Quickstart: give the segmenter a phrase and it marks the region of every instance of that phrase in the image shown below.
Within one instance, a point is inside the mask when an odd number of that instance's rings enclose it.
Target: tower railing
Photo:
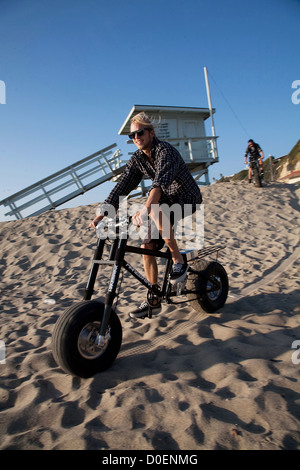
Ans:
[[[121,160],[122,152],[118,149],[113,151],[117,144],[113,144],[67,167],[0,201],[0,205],[8,206],[11,210],[4,215],[10,216],[14,216],[18,219],[25,217],[37,215],[47,210],[54,209],[70,200],[103,183],[112,179],[120,174],[126,163]],[[29,209],[35,209],[32,213]],[[23,212],[27,212],[26,216]]]

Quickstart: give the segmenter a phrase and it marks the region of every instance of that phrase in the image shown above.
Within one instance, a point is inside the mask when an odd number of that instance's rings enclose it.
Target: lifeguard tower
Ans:
[[[205,122],[215,110],[210,110],[206,108],[164,106],[134,105],[118,133],[121,135],[128,135],[130,132],[130,121],[133,116],[143,111],[154,121],[156,136],[163,141],[167,141],[175,147],[180,152],[190,171],[199,185],[205,185],[209,184],[209,177],[208,170],[209,166],[218,161],[218,157],[216,141],[217,137],[215,135],[207,136],[205,129]],[[143,194],[146,192],[145,181],[140,188]],[[131,139],[126,142],[132,144]],[[134,149],[130,154],[137,149]]]
[[[115,143],[91,155],[82,159],[67,167],[0,201],[0,205],[7,206],[11,209],[5,215],[14,216],[18,219],[40,214],[48,210],[54,209],[72,199],[108,181],[116,181],[125,168],[126,162],[121,159],[122,155],[120,149],[115,149]],[[214,110],[211,106],[210,95],[206,67],[205,74],[209,108],[141,105],[134,105],[119,131],[119,135],[128,135],[130,131],[130,121],[133,116],[144,110],[154,121],[157,137],[161,140],[167,141],[178,149],[194,178],[199,185],[209,185],[208,167],[218,161],[218,154],[213,119]],[[141,185],[133,195],[146,194],[146,185],[143,179]],[[205,129],[205,121],[211,117],[211,135],[207,137]],[[126,143],[133,144],[132,140]],[[134,149],[128,153],[133,154]]]

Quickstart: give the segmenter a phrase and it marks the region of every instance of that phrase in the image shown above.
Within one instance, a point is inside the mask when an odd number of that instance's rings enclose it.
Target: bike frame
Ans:
[[[111,265],[112,269],[111,276],[105,298],[105,304],[103,316],[100,329],[98,344],[103,340],[109,323],[110,314],[114,300],[116,296],[117,287],[122,267],[132,275],[153,294],[160,297],[169,299],[170,296],[176,296],[178,292],[172,292],[168,289],[169,283],[169,275],[172,265],[172,258],[169,249],[165,252],[158,250],[151,250],[139,247],[128,245],[128,238],[119,238],[117,234],[117,238],[113,240],[108,259],[102,260],[104,247],[107,239],[99,238],[94,255],[90,272],[84,295],[84,300],[90,300],[93,294],[94,286],[100,265]],[[125,253],[134,253],[142,255],[147,255],[154,256],[158,258],[165,258],[167,261],[163,279],[162,288],[156,285],[151,284],[147,279],[125,260]],[[199,250],[192,250],[182,253],[186,261],[201,258],[214,252],[218,252],[223,247],[211,247],[211,248]],[[181,293],[188,293],[186,291]]]
[[[122,267],[132,275],[152,293],[161,297],[165,297],[168,281],[168,277],[172,264],[172,260],[170,252],[162,252],[158,250],[151,250],[127,245],[128,238],[116,238],[112,244],[109,255],[108,260],[102,260],[104,247],[107,239],[99,239],[94,255],[91,269],[84,296],[84,300],[90,300],[92,296],[96,279],[100,265],[112,265],[112,271],[105,299],[105,305],[103,319],[100,331],[100,337],[104,337],[108,324],[111,310],[116,294],[119,277]],[[166,258],[167,260],[162,289],[155,285],[153,285],[141,274],[125,260],[125,253],[135,253],[143,255],[149,255],[162,258]]]
[[[261,185],[261,171],[259,163],[259,159],[257,157],[257,159],[249,161],[249,166],[251,169],[251,177],[254,184],[257,182],[257,179],[260,187]]]

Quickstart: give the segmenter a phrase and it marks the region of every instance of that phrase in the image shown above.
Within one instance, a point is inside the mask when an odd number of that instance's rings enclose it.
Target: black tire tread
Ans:
[[[72,335],[76,334],[76,329],[80,328],[80,324],[84,325],[86,316],[87,319],[92,316],[101,321],[105,304],[96,300],[87,300],[75,304],[68,308],[59,318],[56,323],[52,336],[52,350],[53,356],[56,362],[66,373],[85,378],[90,377],[108,368],[115,359],[120,349],[122,340],[122,328],[119,319],[113,309],[111,312],[110,323],[113,325],[115,334],[108,347],[110,349],[104,352],[98,359],[90,360],[80,357],[76,361],[76,354],[72,355],[70,351],[76,347],[72,342]],[[77,355],[80,356],[79,352]]]
[[[188,274],[187,287],[187,291],[201,291],[195,293],[191,292],[186,295],[192,308],[198,312],[213,313],[222,308],[226,301],[228,293],[228,279],[226,271],[220,263],[216,262],[211,262],[204,260],[197,260],[192,266],[192,271]],[[222,290],[219,297],[214,301],[209,298],[206,291],[207,277],[215,272],[221,277],[222,285]],[[201,271],[201,275],[197,273]]]

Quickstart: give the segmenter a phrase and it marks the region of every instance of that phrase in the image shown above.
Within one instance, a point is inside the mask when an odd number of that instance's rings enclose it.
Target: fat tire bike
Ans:
[[[148,289],[147,294],[148,312],[144,315],[151,319],[155,299],[159,298],[167,303],[177,303],[171,300],[176,296],[186,296],[186,300],[195,311],[211,314],[222,308],[226,301],[228,293],[228,277],[224,268],[217,260],[218,253],[223,247],[213,246],[196,250],[186,250],[181,252],[189,266],[186,281],[173,285],[170,280],[170,275],[172,268],[172,260],[170,251],[150,250],[128,244],[128,220],[119,222],[114,221],[109,223],[116,228],[117,235],[113,241],[103,237],[99,237],[92,261],[89,276],[82,301],[76,303],[67,308],[59,317],[55,325],[52,337],[52,353],[57,364],[68,374],[84,378],[90,377],[109,368],[116,358],[120,350],[122,342],[122,326],[118,315],[114,307],[114,302],[118,292],[121,269],[127,271],[144,286]],[[124,256],[131,253],[151,255],[156,257],[165,259],[165,269],[161,285],[153,285],[126,260]],[[95,282],[101,266],[111,266],[111,272],[110,279],[106,291],[104,302],[99,300],[92,300]],[[203,258],[216,254],[216,261],[208,261]],[[108,257],[104,259],[104,247],[108,243]]]
[[[250,160],[249,165],[251,169],[252,175],[252,181],[255,187],[262,187],[262,176],[261,171],[258,160],[257,159],[255,160]]]

